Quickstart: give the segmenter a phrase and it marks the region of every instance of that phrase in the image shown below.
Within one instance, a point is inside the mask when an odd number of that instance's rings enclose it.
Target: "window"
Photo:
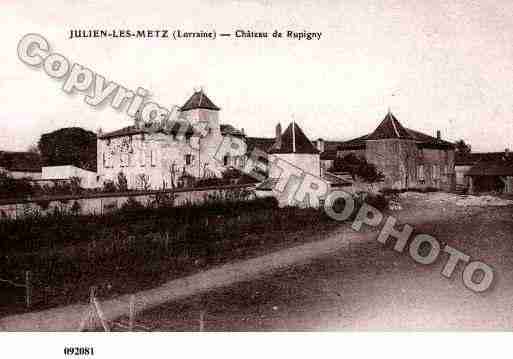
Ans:
[[[112,166],[111,155],[108,153],[103,153],[103,162],[104,168],[110,168],[114,166]]]
[[[187,165],[191,165],[192,163],[192,155],[190,154],[186,154],[185,157],[185,164]]]
[[[150,163],[152,167],[155,167],[157,163],[156,152],[155,150],[151,150],[150,153]]]
[[[228,166],[229,162],[229,156],[227,155],[226,154],[223,158],[223,164],[224,166]]]
[[[145,152],[143,148],[141,148],[138,155],[139,163],[141,167],[145,167]]]
[[[436,180],[440,178],[440,169],[439,165],[433,164],[432,167],[432,177],[435,181]]]
[[[120,156],[120,167],[127,167],[127,164],[128,160],[127,162],[128,157],[126,153],[121,153]]]
[[[417,168],[417,179],[420,181],[424,181],[425,179],[424,171],[424,167],[423,165],[419,165]]]

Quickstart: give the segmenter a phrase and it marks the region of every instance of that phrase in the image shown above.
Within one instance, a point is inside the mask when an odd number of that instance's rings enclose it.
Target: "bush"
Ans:
[[[126,202],[121,206],[120,210],[122,211],[126,211],[131,212],[143,210],[145,209],[145,206],[139,202],[132,196],[130,196]]]
[[[197,180],[194,185],[196,187],[214,187],[227,185],[231,182],[228,180],[222,178],[212,177],[210,178],[205,178]]]
[[[32,186],[30,180],[24,178],[20,179],[15,179],[8,173],[4,172],[0,172],[0,198],[24,198],[28,197],[32,195],[34,191]]]
[[[103,192],[109,193],[116,192],[117,190],[117,188],[113,181],[109,180],[105,180],[103,184]]]
[[[358,156],[352,153],[351,153],[341,158],[337,157],[334,161],[333,165],[330,169],[330,171],[335,172],[346,172],[350,173],[353,179],[358,179],[368,183],[379,182],[384,179],[384,175],[378,171],[375,165],[367,162],[365,158]]]
[[[117,188],[120,192],[124,192],[128,191],[128,182],[126,177],[123,172],[119,172],[117,176]]]

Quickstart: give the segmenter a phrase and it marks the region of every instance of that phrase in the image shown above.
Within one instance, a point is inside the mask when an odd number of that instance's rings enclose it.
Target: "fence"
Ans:
[[[14,287],[19,288],[24,288],[25,290],[25,305],[27,309],[30,309],[32,305],[32,291],[33,287],[32,280],[32,272],[27,270],[28,271],[24,271],[23,275],[24,279],[24,283],[17,283],[13,280],[0,278],[0,282],[5,283]]]

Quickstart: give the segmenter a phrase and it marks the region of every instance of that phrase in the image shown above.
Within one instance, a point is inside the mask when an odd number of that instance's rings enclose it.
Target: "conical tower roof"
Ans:
[[[221,109],[213,103],[206,95],[202,90],[195,92],[186,102],[180,109],[182,111],[186,111],[196,109],[206,109],[218,111]]]
[[[414,136],[409,133],[401,124],[390,111],[378,126],[366,139],[367,140],[393,139],[408,139],[415,140]]]
[[[307,137],[299,126],[294,122],[292,122],[283,133],[281,136],[281,146],[280,141],[276,141],[272,146],[269,151],[269,153],[281,153],[283,154],[288,153],[311,154],[318,154],[319,152]]]

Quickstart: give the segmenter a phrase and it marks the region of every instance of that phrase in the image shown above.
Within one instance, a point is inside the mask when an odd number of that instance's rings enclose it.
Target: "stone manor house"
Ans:
[[[336,158],[342,158],[351,153],[364,158],[370,163],[374,164],[378,170],[384,175],[384,181],[379,186],[398,189],[413,188],[425,188],[430,187],[449,191],[455,188],[455,145],[442,139],[440,130],[436,132],[436,138],[421,132],[404,127],[390,111],[372,133],[347,141],[324,141],[320,139],[316,141],[317,146],[321,153],[321,160],[324,169],[328,170]]]
[[[219,177],[224,168],[231,166],[238,166],[245,156],[234,158],[224,157],[222,163],[214,158],[219,145],[222,141],[222,135],[243,136],[242,132],[235,130],[232,126],[219,124],[219,108],[201,91],[196,91],[180,109],[177,121],[169,119],[170,123],[157,123],[156,131],[138,124],[98,136],[97,155],[98,179],[101,184],[107,181],[116,182],[119,172],[123,173],[127,180],[129,189],[154,189],[169,188],[186,185],[187,179],[198,178]],[[199,128],[203,129],[201,137],[193,132],[193,128]]]
[[[329,172],[334,159],[352,153],[365,158],[384,174],[385,180],[379,186],[395,188],[432,187],[448,190],[453,189],[455,180],[454,161],[455,153],[453,144],[442,139],[438,130],[436,137],[406,128],[389,112],[373,132],[349,141],[324,141],[320,139],[312,143],[297,124],[293,122],[282,132],[280,124],[276,128],[275,138],[259,138],[246,136],[243,130],[237,130],[233,126],[220,124],[219,116],[220,108],[211,101],[203,91],[196,91],[179,110],[177,118],[169,123],[161,125],[157,131],[150,131],[147,127],[135,125],[99,135],[97,148],[98,182],[116,181],[119,173],[123,173],[131,189],[156,189],[187,185],[187,180],[193,178],[219,177],[229,167],[243,167],[247,156],[232,157],[224,155],[221,161],[214,158],[224,136],[235,136],[245,141],[249,152],[256,147],[268,154],[280,157],[305,172],[324,178],[333,185],[347,185],[347,179]],[[200,136],[195,135],[193,129],[199,126],[207,130]],[[274,178],[271,172],[270,179],[259,188],[264,189]]]

